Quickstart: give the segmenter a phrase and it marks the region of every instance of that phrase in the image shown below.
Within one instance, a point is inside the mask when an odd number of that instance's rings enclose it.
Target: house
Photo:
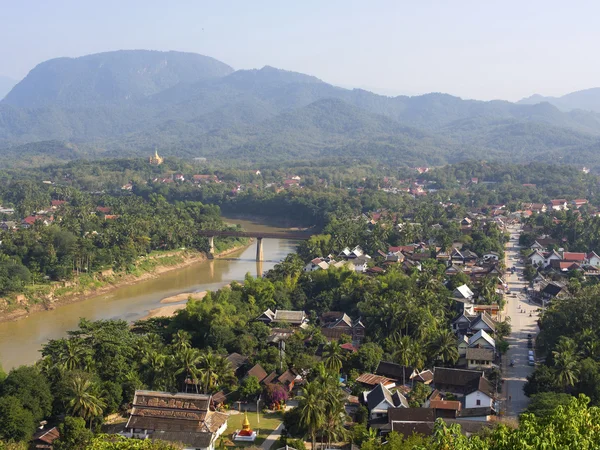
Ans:
[[[459,357],[465,357],[467,352],[467,350],[469,347],[469,339],[466,335],[462,335],[458,340],[457,343],[457,347],[459,355]]]
[[[384,417],[386,417],[388,409],[397,407],[410,408],[407,400],[402,394],[397,391],[392,394],[389,389],[385,387],[382,383],[378,383],[371,391],[363,393],[365,402],[369,411],[369,418],[372,420]]]
[[[60,437],[57,427],[53,427],[49,429],[43,429],[38,431],[33,435],[32,439],[32,443],[31,447],[37,449],[46,449],[53,450],[53,442]]]
[[[96,211],[106,215],[106,214],[110,214],[112,212],[112,208],[111,207],[99,206],[97,208],[96,206]]]
[[[433,384],[436,389],[442,392],[449,392],[458,395],[465,395],[470,389],[470,384],[477,382],[483,375],[483,371],[479,371],[460,369],[435,367],[433,373],[434,373]]]
[[[596,267],[600,267],[600,256],[598,255],[593,251],[589,253],[588,253],[586,257],[588,264]]]
[[[260,315],[256,320],[268,324],[274,323],[283,322],[287,323],[293,326],[303,327],[307,325],[308,319],[304,311],[299,311],[277,310],[274,312],[268,309]]]
[[[239,372],[247,365],[249,361],[248,357],[242,355],[234,352],[226,357],[235,373],[239,376]]]
[[[177,182],[181,182],[185,181],[185,178],[183,174],[175,174],[173,177],[173,179]]]
[[[400,382],[404,383],[408,380],[413,376],[414,369],[411,367],[406,367],[395,363],[384,361],[380,361],[377,368],[375,372],[376,375],[387,377],[393,380],[397,380]]]
[[[420,372],[414,371],[412,375],[411,376],[411,381],[419,382],[428,385],[433,381],[433,372],[429,370],[424,370]]]
[[[52,222],[53,222],[53,217],[49,217],[38,215],[33,215],[26,217],[22,220],[21,225],[22,228],[29,228],[38,221],[44,225],[47,226]]]
[[[452,419],[456,418],[459,414],[462,408],[461,402],[454,400],[447,400],[437,399],[429,401],[429,408],[433,409],[435,414],[436,418],[448,418]]]
[[[466,217],[462,219],[461,224],[463,226],[471,226],[473,221],[470,218]]]
[[[248,377],[253,376],[257,378],[259,382],[261,382],[267,378],[267,372],[259,365],[261,364],[256,364],[249,370],[244,378]]]
[[[474,296],[474,294],[465,283],[455,289],[453,292],[453,297],[458,298],[471,300]]]
[[[544,282],[540,283],[540,290],[538,294],[544,301],[548,301],[553,298],[568,294],[568,290],[567,290],[565,285],[561,283],[553,281],[548,282]]]
[[[460,334],[466,334],[469,330],[471,326],[471,318],[463,312],[458,317],[453,320],[452,324],[452,328],[454,332],[460,332]]]
[[[121,187],[122,190],[131,191],[132,191],[133,187],[133,184],[131,183],[127,183]]]
[[[552,200],[551,200],[549,205],[552,210],[561,211],[559,210],[564,210],[568,209],[567,204],[567,200],[565,199],[554,199]]]
[[[557,260],[558,261],[562,260],[562,256],[555,250],[552,250],[552,251],[545,254],[544,255],[546,259],[544,266],[545,267],[546,267],[550,266],[553,260]]]
[[[364,338],[365,332],[365,327],[360,318],[353,321],[346,313],[340,312],[332,311],[323,314],[320,318],[321,330],[325,337],[339,339],[343,333],[351,337],[353,342],[359,343]]]
[[[588,200],[586,199],[575,199],[571,201],[571,205],[575,208],[578,209],[587,204],[588,204]]]
[[[464,404],[465,408],[486,407],[494,409],[494,403],[495,389],[487,379],[483,376],[476,380],[470,382],[465,391]]]
[[[471,348],[483,348],[488,349],[495,350],[495,340],[484,330],[480,328],[474,335],[469,338],[468,347]]]
[[[464,409],[461,404],[461,411],[457,412],[458,418],[453,418],[445,417],[453,413],[447,414],[445,410],[429,408],[393,408],[388,410],[388,424],[386,431],[391,432],[395,432],[406,438],[410,437],[414,434],[419,434],[425,436],[429,436],[433,435],[435,422],[438,417],[443,417],[445,421],[447,425],[459,424],[462,433],[468,436],[479,433],[485,428],[493,426],[484,421],[478,421],[468,420],[462,417],[462,413]],[[451,404],[453,408],[457,408],[456,404]],[[439,413],[443,411],[443,415]]]
[[[330,262],[325,260],[325,258],[315,258],[309,262],[304,268],[304,272],[310,272],[318,270],[326,270],[330,267]]]
[[[470,329],[475,332],[481,330],[482,330],[488,333],[495,333],[495,328],[496,324],[490,315],[486,312],[479,313],[473,320],[472,318],[471,322]]]
[[[348,265],[351,270],[362,273],[366,272],[368,267],[368,263],[370,258],[368,255],[361,255],[361,256],[351,259],[348,260]]]
[[[483,260],[486,262],[490,262],[495,261],[496,263],[499,259],[500,255],[496,252],[490,252],[488,253],[483,255]]]
[[[379,384],[381,384],[387,388],[391,388],[396,385],[396,381],[387,377],[373,374],[369,373],[365,373],[357,377],[355,381],[368,388],[373,388]]]
[[[546,260],[545,256],[541,252],[540,250],[536,248],[527,258],[530,263],[534,266],[545,266]]]
[[[494,350],[489,349],[485,348],[468,348],[466,351],[467,368],[472,370],[491,369],[492,367],[492,363],[494,360]]]
[[[55,210],[66,204],[66,201],[62,200],[52,200],[51,203],[51,209]]]
[[[282,385],[286,388],[289,393],[293,388],[296,382],[302,379],[294,370],[288,369],[281,375],[277,379],[277,383]]]
[[[575,262],[581,264],[583,264],[586,260],[586,254],[584,253],[567,252],[563,252],[562,255],[562,261],[569,262]]]
[[[128,437],[142,439],[155,439],[169,442],[182,443],[184,448],[199,450],[214,450],[216,441],[227,428],[228,415],[221,412],[211,411],[212,396],[203,394],[175,393],[153,391],[137,390],[134,396],[131,412],[123,434]]]
[[[346,247],[340,252],[338,256],[343,258],[346,259],[352,259],[360,257],[364,255],[364,252],[361,247],[357,245],[351,250],[347,247]]]

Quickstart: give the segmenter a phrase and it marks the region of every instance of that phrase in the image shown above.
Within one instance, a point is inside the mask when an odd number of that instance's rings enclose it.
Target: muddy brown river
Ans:
[[[248,272],[255,276],[269,269],[295,250],[297,242],[281,239],[263,239],[264,260],[261,265],[256,262],[256,245],[252,244],[246,248],[220,259],[199,262],[190,266],[160,275],[159,277],[116,289],[106,294],[93,297],[49,311],[38,312],[14,322],[0,323],[0,362],[5,370],[24,364],[30,364],[39,359],[41,345],[49,340],[65,336],[67,331],[75,329],[81,317],[92,320],[107,319],[122,319],[132,322],[145,316],[149,310],[162,306],[159,301],[166,297],[186,292],[215,290],[233,281],[242,281]],[[287,229],[275,227],[254,221],[227,218],[227,222],[240,224],[248,231],[286,231]]]

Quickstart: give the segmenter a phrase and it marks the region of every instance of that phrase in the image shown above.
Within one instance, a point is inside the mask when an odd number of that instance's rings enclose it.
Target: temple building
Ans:
[[[158,155],[157,150],[155,150],[155,154],[149,158],[149,163],[152,165],[159,165],[163,163],[164,161],[164,159]]]
[[[202,450],[214,450],[218,439],[227,427],[228,415],[211,409],[211,395],[180,393],[175,394],[164,392],[137,390],[135,394],[131,413],[125,429],[121,434],[130,438],[147,439],[154,439],[183,444],[185,449]]]

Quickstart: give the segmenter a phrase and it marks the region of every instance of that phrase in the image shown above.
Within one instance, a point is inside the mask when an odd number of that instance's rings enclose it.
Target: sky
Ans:
[[[0,74],[21,80],[38,62],[57,57],[75,57],[87,54],[120,49],[176,50],[200,53],[221,60],[236,69],[260,68],[267,65],[314,75],[327,82],[344,87],[360,87],[388,95],[444,92],[465,98],[517,100],[535,93],[557,96],[573,91],[600,86],[600,61],[595,52],[600,39],[597,19],[600,15],[600,2],[592,1],[519,0],[487,1],[483,0],[407,1],[304,0],[293,2],[276,1],[130,0],[77,1],[67,0],[0,0]]]

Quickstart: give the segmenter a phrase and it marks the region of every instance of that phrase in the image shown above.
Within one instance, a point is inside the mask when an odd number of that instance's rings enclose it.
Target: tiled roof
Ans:
[[[468,348],[466,352],[466,360],[489,361],[494,361],[494,351],[490,349],[480,348]]]
[[[470,370],[435,367],[434,370],[434,384],[447,385],[461,387],[465,387],[474,380],[478,380],[483,376],[483,372]]]
[[[238,353],[233,353],[229,355],[226,358],[230,363],[233,369],[236,370],[247,363],[248,363],[248,358]]]
[[[267,376],[267,374],[265,370],[258,364],[257,364],[251,368],[247,373],[248,376],[254,376],[260,381],[264,380]]]
[[[59,432],[56,426],[51,428],[39,431],[33,436],[32,440],[34,441],[38,440],[50,445],[60,436]]]
[[[460,411],[461,409],[461,403],[460,401],[438,400],[433,400],[431,401],[430,402],[430,408],[435,409],[452,410],[456,411]]]

